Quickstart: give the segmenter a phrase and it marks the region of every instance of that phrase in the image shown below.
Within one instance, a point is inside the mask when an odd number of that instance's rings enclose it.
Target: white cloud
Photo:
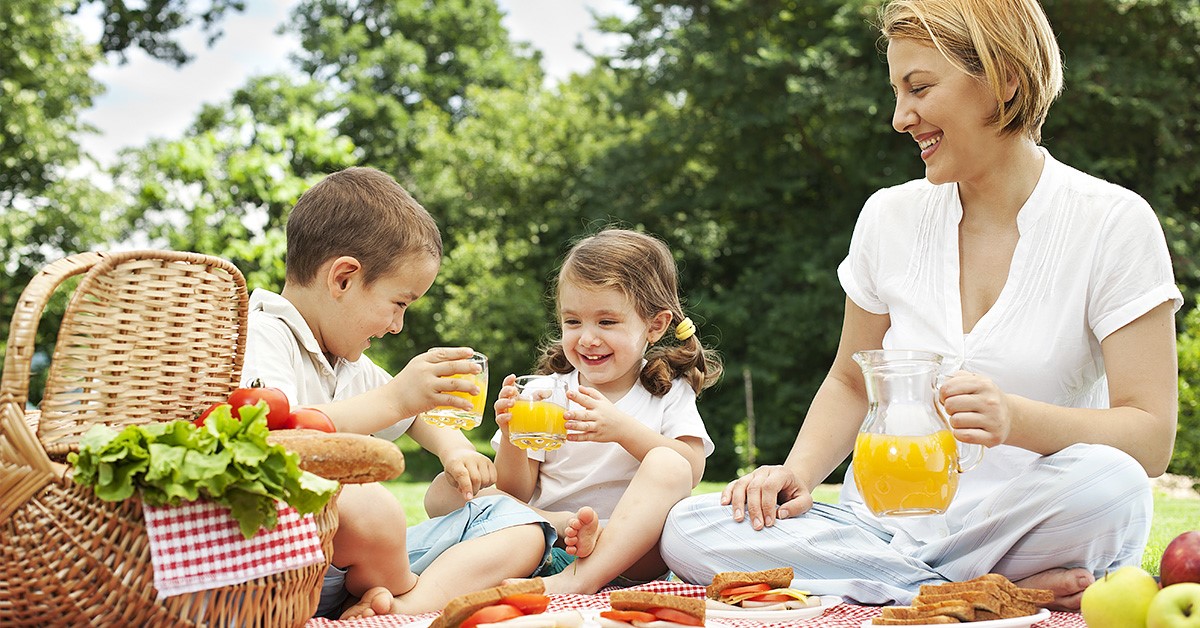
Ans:
[[[211,48],[205,47],[204,34],[197,29],[183,33],[179,40],[195,59],[181,67],[154,60],[137,50],[129,51],[127,64],[112,63],[96,67],[92,76],[107,86],[107,91],[82,118],[99,129],[99,134],[80,138],[83,149],[107,165],[121,148],[142,145],[152,137],[179,137],[206,103],[221,102],[253,75],[293,71],[286,56],[299,48],[295,36],[277,34],[278,27],[285,21],[296,0],[261,0],[248,2],[246,11],[229,13],[222,24],[225,35]],[[595,31],[589,7],[602,15],[617,14],[628,17],[633,10],[626,0],[497,0],[505,15],[503,22],[514,41],[526,41],[544,52],[543,66],[550,80],[556,81],[588,68],[591,60],[575,46],[581,42],[591,51],[609,50],[616,44]],[[76,21],[90,40],[98,39],[99,19],[94,13],[81,15]]]

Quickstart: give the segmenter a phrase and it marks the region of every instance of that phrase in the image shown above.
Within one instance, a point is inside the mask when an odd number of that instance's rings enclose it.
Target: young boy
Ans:
[[[286,281],[281,295],[257,288],[251,296],[243,383],[259,379],[266,385],[282,389],[294,406],[315,407],[327,413],[339,431],[372,434],[392,440],[406,433],[440,460],[450,481],[467,501],[496,478],[495,466],[458,431],[434,427],[412,417],[440,404],[469,408],[469,402],[446,392],[477,390],[471,380],[444,376],[478,371],[468,360],[471,348],[436,348],[416,357],[394,378],[363,354],[373,339],[401,332],[405,310],[429,289],[440,267],[442,241],[434,219],[392,177],[371,168],[349,168],[326,177],[302,195],[287,221]],[[359,597],[373,587],[385,587],[395,598],[394,607],[411,614],[436,610],[457,595],[497,585],[507,577],[532,575],[548,557],[554,530],[544,519],[509,498],[483,497],[469,501],[465,508],[407,529],[403,509],[387,488],[376,484],[345,485],[338,499],[339,521],[331,566],[326,575],[317,616],[337,617],[349,596]]]

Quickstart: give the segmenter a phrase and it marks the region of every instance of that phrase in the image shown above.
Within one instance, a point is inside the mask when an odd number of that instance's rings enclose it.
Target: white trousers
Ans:
[[[856,515],[851,506],[816,503],[805,515],[778,521],[771,527],[755,532],[747,521],[734,522],[730,506],[721,506],[719,494],[696,495],[681,502],[671,510],[661,540],[662,556],[671,570],[687,583],[707,585],[718,571],[754,571],[790,565],[795,571],[794,587],[818,594],[839,595],[851,602],[870,604],[910,603],[920,585],[965,580],[993,571],[1015,581],[1054,567],[1084,567],[1098,577],[1123,565],[1139,565],[1149,534],[1153,510],[1151,486],[1143,468],[1130,455],[1109,446],[1080,444],[1042,458],[1011,480],[1006,489],[987,496],[965,518],[962,524],[935,541],[915,544],[900,540],[877,525]]]

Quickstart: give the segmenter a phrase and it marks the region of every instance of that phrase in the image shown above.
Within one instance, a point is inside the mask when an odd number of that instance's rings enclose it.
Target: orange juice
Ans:
[[[565,408],[560,404],[548,401],[518,399],[511,410],[511,419],[509,425],[510,441],[522,449],[544,449],[549,450],[558,449],[566,439]]]
[[[445,377],[450,378],[472,379],[480,390],[479,394],[473,395],[464,392],[454,391],[446,391],[451,395],[469,400],[472,404],[473,408],[469,411],[457,407],[447,406],[439,406],[431,410],[422,413],[421,417],[428,423],[445,427],[450,427],[464,429],[472,429],[478,426],[482,421],[486,396],[487,376],[486,372],[477,374],[456,374]]]
[[[863,432],[858,435],[852,461],[855,483],[866,505],[877,515],[922,515],[943,513],[949,505],[957,489],[959,471],[957,442],[949,430],[941,430],[924,436],[897,435]]]

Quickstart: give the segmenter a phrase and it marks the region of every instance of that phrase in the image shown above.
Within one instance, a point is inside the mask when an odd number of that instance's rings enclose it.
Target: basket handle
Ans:
[[[61,474],[61,467],[51,461],[32,428],[25,420],[25,408],[28,398],[32,359],[40,319],[46,305],[57,287],[68,278],[86,271],[104,258],[103,253],[89,252],[63,258],[45,267],[33,278],[22,292],[13,314],[0,382],[0,523],[6,522],[9,516]]]

